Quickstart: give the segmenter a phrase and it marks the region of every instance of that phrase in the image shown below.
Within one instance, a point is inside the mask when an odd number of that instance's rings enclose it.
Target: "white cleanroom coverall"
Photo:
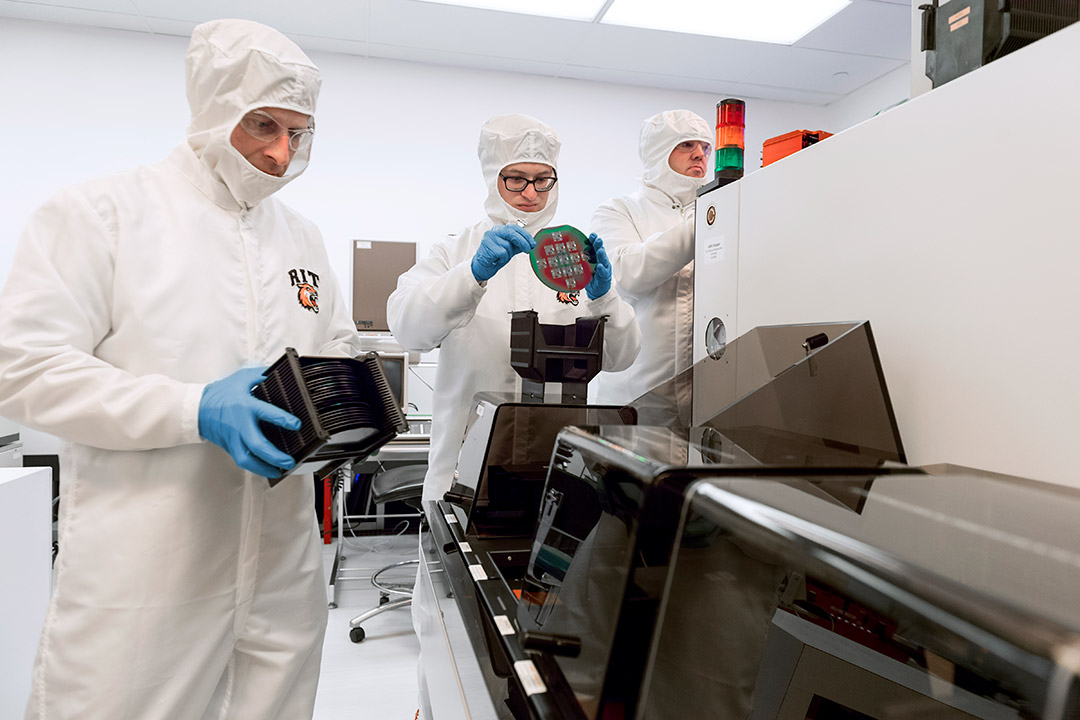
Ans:
[[[613,370],[628,367],[638,352],[640,337],[631,309],[613,289],[594,301],[582,291],[578,307],[558,302],[555,292],[543,285],[533,272],[528,255],[520,252],[482,286],[469,266],[486,230],[521,219],[530,235],[557,224],[558,184],[549,192],[546,208],[530,214],[513,208],[500,197],[497,184],[500,171],[515,163],[543,163],[557,170],[559,142],[554,131],[539,121],[517,114],[490,119],[482,129],[478,151],[487,192],[485,219],[437,243],[429,255],[400,277],[387,305],[389,325],[396,340],[410,351],[428,351],[441,344],[433,403],[431,445],[424,487],[424,501],[439,499],[450,487],[474,395],[479,391],[520,392],[520,379],[510,366],[510,311],[534,309],[541,323],[569,325],[578,317],[607,315],[602,367]]]
[[[627,403],[692,365],[694,224],[696,191],[710,179],[689,177],[675,172],[667,162],[677,144],[691,139],[712,145],[710,129],[701,117],[685,109],[661,112],[643,122],[638,151],[645,168],[642,188],[627,196],[614,198],[602,204],[593,215],[591,229],[603,238],[608,250],[618,291],[634,309],[643,336],[641,352],[631,368],[620,373],[602,373],[598,379],[598,401],[604,403]],[[689,401],[689,383],[678,391],[680,405]]]
[[[188,138],[164,162],[64,189],[31,216],[0,299],[0,413],[69,442],[62,455],[60,521],[54,588],[34,667],[26,718],[57,720],[307,719],[312,716],[327,610],[311,476],[292,477],[270,489],[266,479],[240,470],[224,450],[199,438],[197,413],[204,386],[244,366],[270,364],[290,345],[303,354],[357,354],[358,341],[316,227],[269,195],[299,174],[310,150],[299,151],[285,178],[256,171],[229,143],[230,133],[248,109],[271,106],[313,115],[320,82],[317,69],[296,46],[272,29],[244,21],[216,21],[196,27],[187,56],[187,88],[192,117]],[[298,282],[316,289],[318,311],[300,304]]]

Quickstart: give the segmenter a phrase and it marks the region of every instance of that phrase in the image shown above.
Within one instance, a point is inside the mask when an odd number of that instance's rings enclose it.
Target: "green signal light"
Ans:
[[[743,148],[735,147],[722,147],[717,149],[715,167],[718,170],[732,168],[742,169],[744,165],[744,152]]]

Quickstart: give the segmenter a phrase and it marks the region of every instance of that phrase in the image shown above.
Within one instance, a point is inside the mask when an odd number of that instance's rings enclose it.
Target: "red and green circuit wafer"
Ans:
[[[534,235],[536,246],[530,254],[530,260],[535,274],[546,286],[558,292],[575,293],[582,291],[591,280],[595,265],[589,262],[589,241],[582,232],[568,225],[542,229]]]

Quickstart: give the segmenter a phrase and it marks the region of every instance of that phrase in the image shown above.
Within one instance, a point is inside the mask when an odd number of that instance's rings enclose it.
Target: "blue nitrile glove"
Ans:
[[[277,448],[265,437],[258,424],[260,420],[290,430],[300,429],[301,421],[288,412],[254,397],[251,393],[253,387],[263,381],[265,368],[243,368],[222,379],[207,385],[202,395],[198,411],[198,427],[200,436],[224,449],[241,469],[269,478],[276,478],[293,469],[296,463],[290,456]]]
[[[585,290],[589,300],[595,300],[603,296],[610,290],[613,271],[608,256],[603,247],[603,240],[594,233],[589,236],[589,246],[588,258],[590,263],[595,263],[593,275]]]
[[[531,235],[521,227],[516,225],[495,226],[486,232],[471,262],[471,269],[476,281],[483,282],[490,279],[518,253],[529,253],[535,246],[535,242]]]

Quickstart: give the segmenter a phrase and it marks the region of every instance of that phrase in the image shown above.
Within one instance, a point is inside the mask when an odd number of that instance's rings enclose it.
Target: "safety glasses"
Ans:
[[[283,135],[287,135],[289,147],[294,151],[298,151],[309,145],[312,140],[314,131],[314,123],[313,118],[307,128],[297,129],[290,129],[283,126],[269,114],[262,110],[252,110],[241,119],[239,126],[252,137],[262,142],[269,143],[273,142]]]
[[[703,155],[709,156],[711,149],[711,144],[699,141],[688,140],[679,143],[676,147],[676,149],[687,153],[693,153],[699,146]]]

